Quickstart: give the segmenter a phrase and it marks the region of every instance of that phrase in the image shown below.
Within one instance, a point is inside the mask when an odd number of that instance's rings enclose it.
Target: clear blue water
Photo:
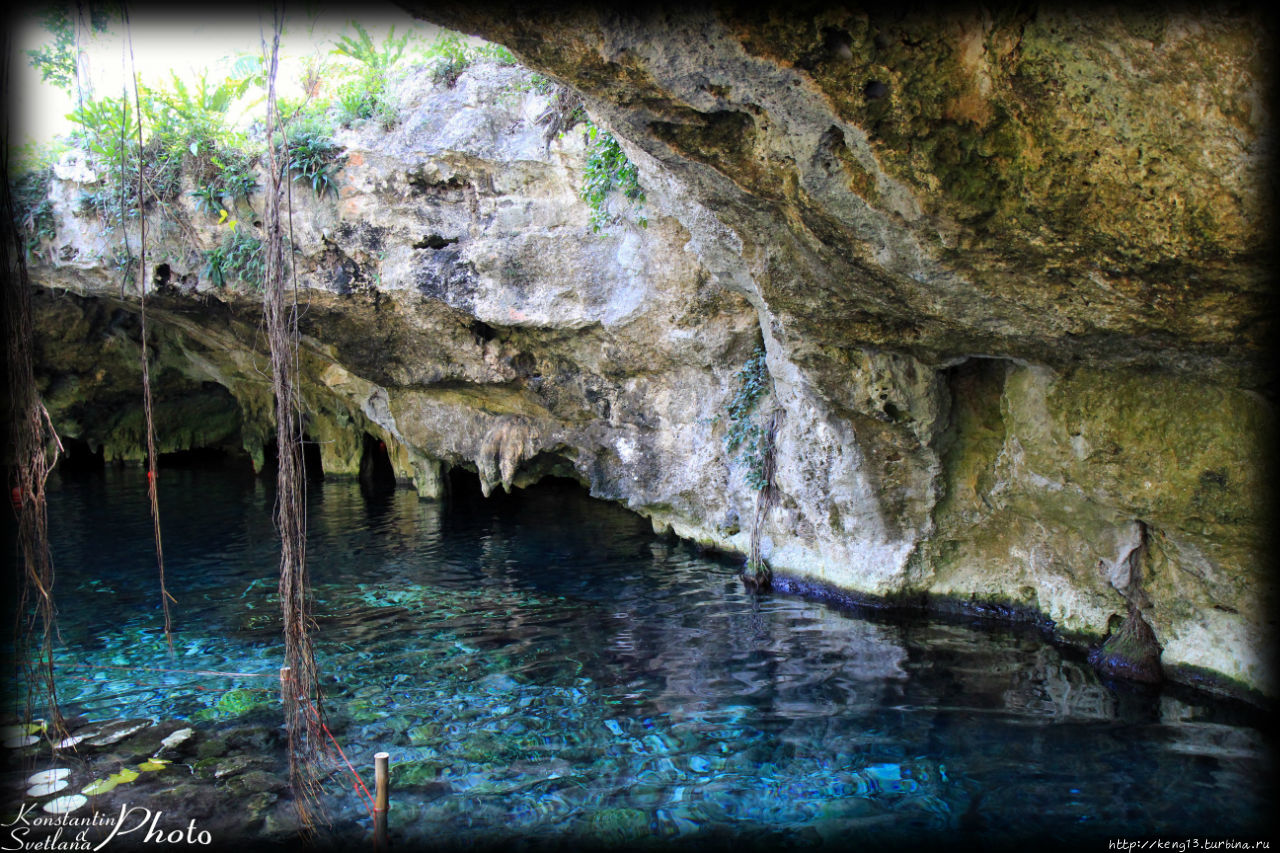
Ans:
[[[370,504],[353,483],[327,482],[309,491],[309,555],[319,621],[318,650],[328,706],[344,748],[371,780],[372,753],[386,749],[393,762],[392,840],[415,844],[589,839],[604,844],[752,839],[778,844],[889,844],[927,839],[986,844],[1033,838],[1265,838],[1270,798],[1269,738],[1249,709],[1184,690],[1152,693],[1102,683],[1081,659],[1032,633],[965,623],[840,612],[820,602],[744,590],[732,565],[706,558],[685,543],[653,536],[647,522],[561,483],[487,500],[461,489],[448,503],[421,502],[407,490]],[[281,658],[271,488],[252,478],[211,470],[165,470],[161,484],[166,561],[177,629],[172,657],[163,638],[150,525],[141,471],[113,471],[53,483],[50,506],[62,640],[59,689],[65,703],[94,717],[227,718],[227,695],[272,703]],[[327,804],[334,815],[368,823],[347,782],[336,778]],[[265,678],[193,676],[159,668],[263,673]]]

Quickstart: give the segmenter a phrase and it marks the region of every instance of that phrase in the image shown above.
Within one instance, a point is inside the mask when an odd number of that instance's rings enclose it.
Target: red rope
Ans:
[[[338,741],[324,723],[320,721],[318,712],[314,705],[308,697],[302,696],[311,713],[337,750],[343,761],[356,781],[352,788],[358,793],[362,792],[367,801],[371,819],[375,816],[376,808],[376,802],[359,774],[349,760]]]

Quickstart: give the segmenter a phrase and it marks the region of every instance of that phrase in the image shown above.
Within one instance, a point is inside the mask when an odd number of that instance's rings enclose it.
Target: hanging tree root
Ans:
[[[310,586],[306,570],[305,487],[301,447],[296,282],[291,297],[285,293],[286,265],[281,207],[282,185],[287,165],[277,145],[267,145],[268,188],[264,214],[264,324],[271,354],[272,380],[276,403],[278,457],[276,519],[281,545],[279,592],[284,627],[285,659],[292,681],[285,693],[285,723],[287,728],[291,786],[300,822],[305,831],[314,830],[315,821],[326,819],[318,796],[326,757],[323,734],[324,713],[314,652]],[[268,73],[267,125],[269,132],[285,132],[276,101],[276,80],[283,12],[277,4]]]
[[[3,333],[6,339],[9,432],[8,485],[17,523],[18,558],[22,577],[15,615],[14,653],[26,684],[26,718],[32,720],[37,704],[44,704],[45,734],[53,748],[67,736],[58,700],[54,672],[54,640],[57,634],[54,600],[54,569],[49,548],[45,483],[63,448],[35,384],[33,360],[33,324],[31,310],[31,288],[21,239],[13,213],[7,158],[0,157],[0,229],[0,268],[4,277],[3,300]]]
[[[171,654],[173,649],[170,602],[177,602],[167,590],[158,497],[158,472],[154,422],[153,401],[149,369],[146,303],[147,280],[144,170],[141,166],[143,143],[142,113],[136,69],[133,74],[137,143],[139,155],[138,186],[139,260],[137,267],[140,313],[141,349],[141,361],[147,457],[147,485],[159,579],[165,633]],[[121,10],[128,38],[128,44],[132,63],[132,41],[126,8]],[[129,252],[127,232],[124,239],[126,252]]]

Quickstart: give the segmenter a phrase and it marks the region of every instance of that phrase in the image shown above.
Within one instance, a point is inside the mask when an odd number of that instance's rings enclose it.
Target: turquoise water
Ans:
[[[784,594],[755,596],[743,588],[732,565],[705,558],[688,544],[653,536],[647,522],[561,482],[487,500],[461,485],[447,504],[422,502],[405,490],[369,503],[355,484],[328,482],[309,491],[309,558],[317,604],[319,656],[327,705],[343,747],[371,781],[372,753],[386,749],[393,761],[392,839],[410,845],[591,840],[608,845],[750,840],[799,845],[913,842],[923,838],[983,844],[1034,838],[1260,838],[1269,828],[1269,742],[1250,709],[1181,690],[1152,693],[1102,683],[1081,659],[1032,633],[952,621],[860,615]],[[177,632],[171,657],[162,635],[151,532],[141,471],[113,471],[54,483],[50,503],[62,640],[59,689],[64,703],[95,718],[148,715],[221,721],[258,702],[270,706],[281,659],[271,489],[258,480],[209,469],[164,471],[161,485],[166,561]],[[340,821],[369,823],[347,780],[335,776],[327,806]],[[158,669],[261,673],[264,678],[197,676]]]

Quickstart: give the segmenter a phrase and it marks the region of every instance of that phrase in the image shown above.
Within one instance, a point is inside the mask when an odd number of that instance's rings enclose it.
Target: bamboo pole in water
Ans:
[[[385,752],[375,753],[375,798],[374,821],[374,843],[376,849],[387,849],[387,814],[389,807],[389,753]]]

